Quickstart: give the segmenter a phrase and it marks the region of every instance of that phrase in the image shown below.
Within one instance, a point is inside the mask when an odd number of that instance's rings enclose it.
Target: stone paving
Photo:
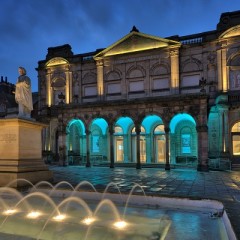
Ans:
[[[70,166],[64,167],[54,166],[50,166],[50,170],[52,170],[54,175],[54,183],[57,183],[61,181],[67,181],[75,186],[82,181],[87,180],[99,191],[104,191],[107,185],[111,182],[117,184],[117,185],[121,192],[130,192],[134,185],[137,184],[141,185],[147,195],[152,195],[174,197],[185,197],[193,199],[212,199],[221,201],[224,205],[234,230],[239,240],[240,238],[240,171],[218,171],[200,172],[190,169],[173,169],[169,171],[159,168],[142,168],[144,169],[127,168],[117,167],[119,168],[95,167],[87,168],[83,166]],[[107,192],[114,192],[118,191],[117,187],[111,186]],[[141,188],[136,187],[134,191],[135,194],[142,192]],[[90,188],[86,184],[85,187]]]

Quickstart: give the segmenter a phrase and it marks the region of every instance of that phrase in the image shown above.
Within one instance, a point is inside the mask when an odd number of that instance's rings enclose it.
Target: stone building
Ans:
[[[229,168],[231,163],[236,165],[240,160],[240,62],[240,11],[221,14],[216,30],[185,36],[175,36],[164,38],[149,35],[141,32],[134,26],[131,32],[107,48],[84,54],[73,54],[70,44],[48,48],[46,59],[38,62],[39,93],[38,120],[47,122],[49,126],[44,133],[43,137],[44,145],[44,154],[49,161],[56,160],[63,164],[85,164],[89,167],[93,164],[104,164],[113,167],[118,164],[140,168],[144,166],[163,166],[166,170],[179,165],[193,167],[201,171],[206,171],[210,168]]]
[[[8,81],[7,77],[3,78],[5,77],[1,76],[0,85],[0,118],[3,118],[10,114],[15,113],[16,115],[17,109],[17,104],[15,101],[15,94],[14,96],[15,89],[15,85],[9,82]]]

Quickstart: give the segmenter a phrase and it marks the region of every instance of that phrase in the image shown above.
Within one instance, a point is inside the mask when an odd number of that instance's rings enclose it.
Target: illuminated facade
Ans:
[[[240,159],[240,51],[240,11],[222,14],[216,30],[182,37],[177,36],[162,38],[149,35],[139,32],[134,26],[131,32],[107,48],[84,54],[73,54],[69,45],[50,48],[45,60],[39,62],[37,70],[39,81],[39,120],[47,122],[49,126],[44,133],[44,154],[58,161],[58,155],[63,164],[105,164],[113,167],[117,164],[134,165],[139,168],[144,165],[161,165],[168,169],[172,166],[182,165],[194,167],[201,171],[207,171],[211,162],[219,163],[220,160],[229,160],[237,164]]]

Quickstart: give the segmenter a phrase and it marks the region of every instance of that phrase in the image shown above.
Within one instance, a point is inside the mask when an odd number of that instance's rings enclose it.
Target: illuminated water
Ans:
[[[108,186],[103,193],[99,193],[90,183],[86,182],[81,183],[75,188],[66,182],[53,186],[48,183],[41,183],[32,187],[30,191],[22,195],[10,187],[0,188],[1,199],[0,197],[0,238],[5,240],[10,239],[14,240],[41,239],[97,240],[145,240],[182,239],[186,240],[199,239],[236,239],[230,225],[226,214],[221,203],[216,201],[204,200],[195,201],[187,199],[169,198],[165,198],[146,196],[143,190],[141,194],[135,195],[133,191],[137,188],[141,189],[141,186],[135,185],[129,195],[123,194],[118,190],[118,194],[112,194],[108,193]],[[91,192],[81,192],[81,185],[88,185]],[[65,186],[69,190],[62,190]]]

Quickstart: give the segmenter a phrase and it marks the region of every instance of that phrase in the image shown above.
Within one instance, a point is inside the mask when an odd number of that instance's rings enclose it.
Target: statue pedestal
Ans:
[[[48,170],[47,165],[43,162],[42,157],[42,129],[47,126],[41,123],[23,119],[15,118],[11,118],[7,119],[0,119],[0,186],[5,186],[12,181],[18,179],[26,179],[34,184],[38,182],[43,180],[48,181],[52,180],[52,172]],[[16,181],[10,186],[12,187],[31,186],[25,181]]]

